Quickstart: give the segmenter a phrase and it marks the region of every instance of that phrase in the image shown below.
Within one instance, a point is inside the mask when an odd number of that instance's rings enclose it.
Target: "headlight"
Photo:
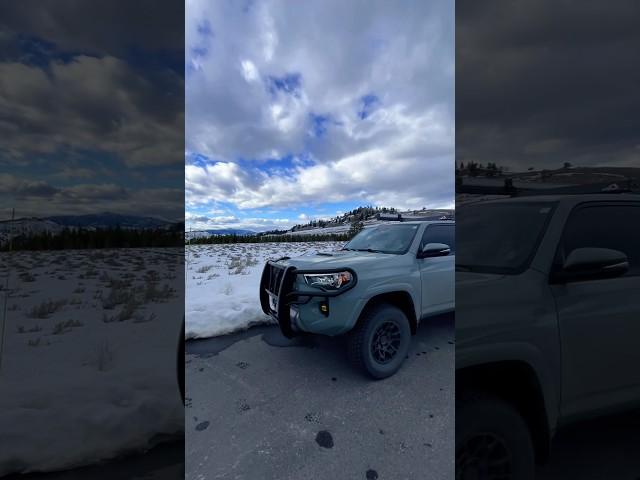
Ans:
[[[335,290],[342,288],[349,284],[353,281],[353,277],[351,273],[347,271],[342,272],[332,273],[304,274],[305,283],[310,286],[324,289]]]

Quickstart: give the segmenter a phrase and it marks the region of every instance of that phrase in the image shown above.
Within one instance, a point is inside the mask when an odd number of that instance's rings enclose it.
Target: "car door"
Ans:
[[[453,224],[429,224],[423,234],[418,252],[428,243],[441,243],[449,245],[451,253],[446,256],[418,258],[421,278],[422,294],[422,316],[449,310],[454,308],[455,227]]]
[[[626,254],[630,263],[630,270],[625,274],[617,278],[585,280],[551,286],[557,305],[562,354],[562,415],[568,418],[617,408],[640,402],[640,203],[611,202],[607,203],[598,202],[579,206],[572,211],[566,224],[555,262],[556,269],[573,249],[584,247],[607,248],[618,250]]]

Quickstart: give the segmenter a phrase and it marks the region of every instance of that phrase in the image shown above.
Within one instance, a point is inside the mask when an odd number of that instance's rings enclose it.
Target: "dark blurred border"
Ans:
[[[184,292],[184,1],[86,2],[79,0],[4,2],[0,7],[0,324],[3,342],[0,352],[0,476],[11,474],[11,478],[184,478],[183,344]]]

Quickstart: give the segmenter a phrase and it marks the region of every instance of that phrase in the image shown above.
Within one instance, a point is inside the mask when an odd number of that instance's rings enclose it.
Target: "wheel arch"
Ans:
[[[368,299],[359,314],[354,327],[360,324],[366,313],[376,306],[383,304],[389,304],[400,308],[407,317],[409,321],[411,333],[415,336],[417,329],[417,320],[414,301],[410,293],[404,290],[397,290],[378,294]]]
[[[464,395],[464,392],[475,391],[493,394],[513,405],[523,417],[530,431],[534,445],[536,462],[542,463],[548,459],[552,433],[549,427],[548,417],[541,382],[533,367],[525,362],[518,360],[509,360],[465,367],[456,371],[456,394]]]

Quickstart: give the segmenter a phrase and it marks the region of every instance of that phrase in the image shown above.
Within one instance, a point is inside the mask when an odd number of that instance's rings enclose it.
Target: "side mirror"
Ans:
[[[451,251],[449,245],[441,243],[428,243],[424,245],[419,255],[420,258],[435,257],[441,256],[445,256],[449,255]]]
[[[624,274],[628,271],[629,267],[628,257],[622,252],[615,250],[603,248],[579,248],[574,250],[570,253],[561,269],[556,275],[556,279],[561,283],[565,282],[583,280],[609,278],[620,276]]]

